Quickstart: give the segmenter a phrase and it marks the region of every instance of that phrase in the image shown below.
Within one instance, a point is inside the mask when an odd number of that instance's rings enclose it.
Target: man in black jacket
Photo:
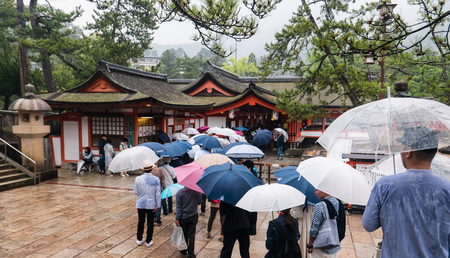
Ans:
[[[106,135],[102,135],[102,137],[99,143],[99,154],[100,158],[98,162],[99,167],[101,175],[105,173],[105,155],[104,146],[106,145],[107,137]]]
[[[250,234],[250,226],[256,226],[257,214],[256,212],[251,213],[235,206],[222,201],[220,204],[220,212],[225,215],[225,219],[222,228],[223,233],[224,237],[223,242],[223,247],[221,251],[221,258],[231,258],[233,247],[237,239],[239,242],[239,246],[240,254],[242,258],[249,258]]]

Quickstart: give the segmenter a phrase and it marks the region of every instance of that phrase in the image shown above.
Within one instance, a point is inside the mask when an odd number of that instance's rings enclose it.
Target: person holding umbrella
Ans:
[[[430,170],[431,163],[437,151],[438,145],[438,138],[435,131],[420,126],[406,129],[402,137],[395,140],[401,143],[401,160],[407,171],[403,173],[387,176],[378,180],[374,186],[362,218],[362,225],[367,231],[371,232],[381,227],[383,231],[383,239],[381,253],[381,257],[449,257],[450,243],[450,183],[434,174]]]
[[[265,256],[265,258],[273,258],[277,257],[280,249],[283,245],[284,240],[283,233],[279,231],[280,227],[283,230],[288,239],[293,239],[292,243],[296,243],[300,236],[298,225],[298,221],[290,215],[290,209],[285,209],[279,213],[279,217],[271,222],[270,220],[266,236],[267,236],[266,243],[266,247],[269,251]],[[296,254],[301,254],[299,246]],[[278,223],[278,226],[274,225]]]
[[[160,208],[161,204],[161,191],[160,182],[158,178],[154,176],[150,173],[155,167],[155,165],[151,165],[153,166],[143,167],[144,174],[137,177],[135,181],[134,188],[134,192],[137,196],[136,203],[136,207],[138,211],[138,215],[137,240],[136,242],[138,246],[143,245],[143,233],[145,221],[147,217],[147,221],[146,247],[153,246],[152,236],[153,238],[153,218],[156,211]]]
[[[185,187],[178,191],[176,195],[176,219],[175,224],[183,229],[183,233],[188,247],[188,249],[179,251],[182,255],[188,254],[188,258],[195,258],[196,256],[194,252],[195,250],[195,239],[196,227],[198,220],[198,214],[197,209],[199,204],[201,204],[201,193],[191,189],[187,187]]]
[[[285,142],[284,136],[279,132],[277,132],[276,140],[277,144],[277,149],[278,151],[277,156],[277,160],[283,160],[283,150]]]
[[[105,172],[105,154],[104,147],[106,144],[107,136],[104,134],[103,134],[100,140],[99,145],[99,158],[98,163],[100,171],[100,174],[104,174]]]
[[[164,164],[160,159],[156,164],[158,164],[152,169],[151,174],[158,178],[160,182],[160,187],[161,193],[166,187],[166,182],[165,177],[164,170],[158,167],[165,165]],[[155,211],[154,222],[157,223],[159,225],[161,225],[162,224],[161,219],[161,208],[160,206],[156,212]]]

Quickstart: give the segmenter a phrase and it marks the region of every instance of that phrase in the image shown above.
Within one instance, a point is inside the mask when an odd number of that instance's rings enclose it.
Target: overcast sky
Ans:
[[[284,24],[288,23],[289,19],[297,8],[300,0],[283,0],[269,16],[260,21],[258,32],[251,38],[238,43],[238,58],[249,55],[248,51],[254,50],[255,54],[259,56],[264,54],[264,43],[273,41],[275,32],[280,31]],[[159,29],[154,34],[154,39],[153,43],[162,44],[184,44],[193,42],[190,38],[195,32],[193,25],[189,22],[179,22],[175,21],[161,24]],[[76,25],[84,26],[87,21],[92,21],[93,10],[95,6],[94,4],[84,0],[49,0],[53,7],[69,11],[74,10],[76,6],[82,6],[84,13],[82,17],[75,21]],[[408,5],[406,0],[392,0],[392,3],[398,4],[394,11],[400,14],[408,20],[413,22],[417,17],[417,9]],[[356,0],[353,6],[356,8],[369,0]],[[228,40],[225,45],[234,46],[234,40]],[[449,9],[449,4],[447,4],[445,9]],[[312,11],[318,12],[317,9]],[[244,51],[239,51],[241,49]]]

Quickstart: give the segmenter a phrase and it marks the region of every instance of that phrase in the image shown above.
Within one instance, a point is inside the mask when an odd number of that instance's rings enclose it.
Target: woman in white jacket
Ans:
[[[129,148],[128,144],[128,140],[127,138],[123,138],[123,140],[120,145],[119,147],[121,152],[124,150],[128,149]],[[124,177],[128,177],[127,171],[121,171],[121,176]]]

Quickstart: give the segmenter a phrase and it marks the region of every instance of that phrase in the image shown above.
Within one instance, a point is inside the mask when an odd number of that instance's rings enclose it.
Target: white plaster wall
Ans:
[[[226,127],[226,117],[208,117],[208,126],[211,127]]]
[[[63,123],[64,137],[63,141],[64,147],[64,159],[67,160],[74,160],[78,161],[80,159],[79,152],[79,143],[78,126],[78,122],[76,121],[64,121]]]
[[[81,120],[82,134],[82,147],[84,148],[89,146],[89,139],[88,132],[89,130],[88,117],[84,116]]]

